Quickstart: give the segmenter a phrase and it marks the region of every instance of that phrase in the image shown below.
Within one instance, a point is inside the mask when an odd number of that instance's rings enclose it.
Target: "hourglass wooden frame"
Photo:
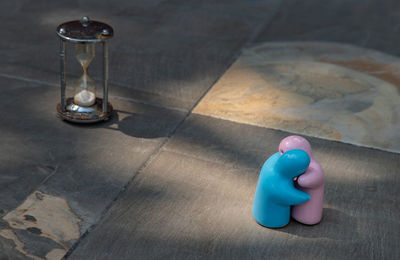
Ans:
[[[64,23],[57,27],[57,34],[60,38],[60,74],[61,96],[61,101],[57,106],[57,110],[59,117],[65,120],[80,123],[90,123],[107,120],[111,117],[113,107],[108,101],[108,40],[112,38],[113,34],[113,30],[111,26],[101,22],[91,20],[87,17],[82,17],[81,20],[77,20]],[[94,104],[89,106],[81,106],[74,101],[74,97],[66,97],[66,42],[70,42],[76,45],[79,44],[94,44],[101,43],[103,48],[103,97],[101,98],[94,96],[95,98]],[[82,76],[86,76],[89,78],[85,69],[81,62],[81,65],[84,71]],[[87,47],[95,47],[93,46],[84,46]],[[88,84],[86,80],[84,84]]]

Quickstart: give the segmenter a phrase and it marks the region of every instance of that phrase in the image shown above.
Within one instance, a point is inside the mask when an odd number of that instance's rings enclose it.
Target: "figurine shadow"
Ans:
[[[327,238],[337,240],[352,240],[357,233],[357,220],[344,212],[336,209],[328,208],[323,208],[323,216],[321,222],[317,224],[313,225],[308,225],[298,222],[292,218],[289,224],[282,228],[278,229],[279,231],[305,238]]]

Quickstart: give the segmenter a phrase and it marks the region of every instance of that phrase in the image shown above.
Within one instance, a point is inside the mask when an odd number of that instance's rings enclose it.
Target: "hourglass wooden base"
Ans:
[[[113,109],[112,105],[108,101],[108,111],[105,113],[102,109],[103,100],[100,98],[96,98],[96,103],[89,107],[78,106],[73,102],[73,98],[68,98],[66,103],[66,107],[65,111],[62,111],[60,102],[57,107],[58,116],[64,120],[77,123],[93,123],[101,121],[107,121],[111,116]]]

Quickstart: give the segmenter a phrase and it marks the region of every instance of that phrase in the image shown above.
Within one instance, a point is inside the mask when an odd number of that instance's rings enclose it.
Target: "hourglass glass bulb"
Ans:
[[[92,106],[95,102],[96,99],[95,94],[95,85],[92,79],[91,80],[87,73],[87,69],[89,65],[93,59],[95,55],[95,49],[94,44],[83,43],[79,43],[75,45],[75,55],[78,61],[81,65],[83,70],[83,74],[77,82],[75,86],[75,90],[74,103],[80,106]]]
[[[76,58],[81,64],[84,70],[87,69],[87,68],[93,59],[95,55],[95,44],[91,43],[79,43],[75,44],[75,54]]]
[[[94,104],[96,99],[95,94],[95,85],[93,81],[87,74],[83,74],[76,84],[76,93],[74,97],[74,103],[80,106],[84,106],[85,107],[90,106]]]

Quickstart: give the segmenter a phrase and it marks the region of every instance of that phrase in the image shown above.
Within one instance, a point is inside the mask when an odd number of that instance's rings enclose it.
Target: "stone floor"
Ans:
[[[400,4],[396,1],[320,1],[264,0],[201,1],[150,0],[146,1],[106,0],[68,1],[23,0],[0,2],[1,35],[0,42],[0,109],[0,259],[244,259],[400,259],[400,225],[400,133],[399,64],[400,46]],[[87,126],[67,123],[56,118],[55,107],[59,97],[58,68],[58,41],[54,29],[62,22],[79,18],[84,15],[109,23],[115,28],[115,36],[110,45],[110,100],[116,110],[111,121]],[[305,226],[293,221],[282,229],[267,229],[256,224],[251,215],[251,205],[261,164],[276,150],[281,139],[294,133],[303,134],[310,141],[315,156],[325,170],[326,182],[323,221],[316,226]],[[79,76],[80,69],[71,57],[68,64],[68,86]],[[100,59],[95,59],[88,72],[99,80]]]
[[[244,52],[200,102],[194,110],[195,113],[233,121],[265,127],[284,130],[296,133],[386,150],[400,152],[400,78],[398,74],[400,70],[400,59],[380,52],[348,45],[336,43],[306,42],[279,42],[260,44],[242,51]]]

